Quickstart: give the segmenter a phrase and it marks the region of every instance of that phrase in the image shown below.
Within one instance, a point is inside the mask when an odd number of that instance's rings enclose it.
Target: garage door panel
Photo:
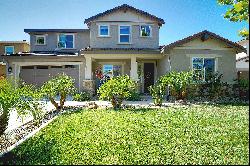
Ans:
[[[38,87],[42,86],[43,83],[58,75],[59,74],[65,73],[67,75],[73,78],[75,82],[75,87],[78,88],[79,86],[79,70],[76,68],[54,68],[42,69],[38,69],[34,68],[36,69],[20,69],[20,78],[24,81],[29,84],[33,84],[38,86]]]

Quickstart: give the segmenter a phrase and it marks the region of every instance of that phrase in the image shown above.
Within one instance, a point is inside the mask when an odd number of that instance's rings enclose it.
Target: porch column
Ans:
[[[130,75],[131,79],[135,80],[136,82],[138,79],[137,66],[136,57],[132,56],[131,59],[131,66]]]
[[[19,79],[20,71],[20,65],[15,64],[14,67],[14,79],[17,80]]]
[[[86,62],[85,66],[86,64],[85,69],[85,79],[88,80],[92,80],[92,58],[90,57],[86,57]]]

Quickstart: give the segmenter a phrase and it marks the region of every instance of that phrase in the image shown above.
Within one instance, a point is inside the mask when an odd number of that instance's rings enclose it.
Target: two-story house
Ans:
[[[31,52],[29,56],[7,56],[3,58],[8,62],[9,75],[20,78],[29,83],[40,85],[52,76],[63,72],[71,76],[75,79],[76,86],[80,90],[84,89],[91,90],[98,88],[99,83],[101,76],[111,77],[126,74],[140,83],[140,92],[148,93],[148,86],[154,84],[158,77],[172,70],[183,71],[194,70],[200,73],[202,81],[206,79],[207,74],[218,71],[224,75],[224,80],[229,82],[236,78],[235,57],[235,53],[245,51],[242,46],[208,31],[203,31],[183,39],[162,47],[159,46],[159,29],[165,24],[164,20],[146,12],[125,4],[90,17],[83,22],[88,25],[88,29],[25,29],[24,31],[30,34]]]
[[[248,39],[244,39],[242,40],[237,43],[243,46],[243,47],[247,49],[247,53],[245,53],[243,52],[236,55],[236,68],[238,76],[238,78],[249,79],[249,41]]]
[[[16,54],[22,52],[28,52],[30,51],[30,47],[29,43],[24,40],[22,41],[0,41],[0,55],[7,55],[7,56],[12,54]],[[6,75],[6,66],[5,62],[0,61],[0,77],[5,77]]]

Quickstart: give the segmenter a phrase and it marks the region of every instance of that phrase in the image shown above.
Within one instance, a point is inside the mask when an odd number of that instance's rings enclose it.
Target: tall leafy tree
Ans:
[[[16,81],[9,79],[0,79],[0,136],[3,134],[6,129],[8,125],[9,118],[11,110],[16,110],[19,116],[25,116],[31,114],[33,115],[34,119],[39,118],[41,113],[38,107],[38,104],[37,99],[41,97],[38,91],[34,86],[25,84],[20,81]]]
[[[249,24],[249,0],[217,0],[220,5],[225,5],[230,6],[226,13],[225,12],[224,18],[228,19],[233,22],[238,22],[247,21]],[[241,37],[249,38],[249,29],[243,28],[243,29],[239,31],[239,35],[243,36]]]

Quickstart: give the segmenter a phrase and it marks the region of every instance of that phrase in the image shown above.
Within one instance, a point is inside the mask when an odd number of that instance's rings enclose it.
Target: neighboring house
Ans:
[[[247,49],[247,53],[245,53],[243,52],[236,55],[236,67],[238,75],[238,78],[242,78],[249,79],[249,41],[248,39],[244,39],[238,42],[238,44],[240,44],[242,46]]]
[[[30,50],[29,43],[25,41],[0,41],[0,55],[7,55],[16,54],[22,52],[29,52]],[[0,77],[2,76],[6,76],[6,66],[5,62],[0,61]]]
[[[9,74],[16,78],[20,78],[29,83],[40,85],[52,76],[63,72],[75,78],[76,87],[80,89],[93,90],[97,88],[99,83],[100,72],[104,75],[111,77],[126,74],[140,83],[140,91],[144,93],[148,93],[148,86],[152,85],[160,76],[173,70],[182,71],[194,70],[200,73],[200,78],[203,82],[209,73],[218,71],[224,75],[224,81],[231,82],[237,77],[235,59],[235,54],[241,52],[245,51],[244,47],[208,31],[203,31],[196,34],[163,47],[159,46],[159,31],[162,25],[165,24],[164,20],[146,12],[124,4],[91,17],[84,21],[87,25],[89,29],[25,29],[24,31],[30,34],[31,52],[29,56],[7,56],[3,57],[8,63]]]

